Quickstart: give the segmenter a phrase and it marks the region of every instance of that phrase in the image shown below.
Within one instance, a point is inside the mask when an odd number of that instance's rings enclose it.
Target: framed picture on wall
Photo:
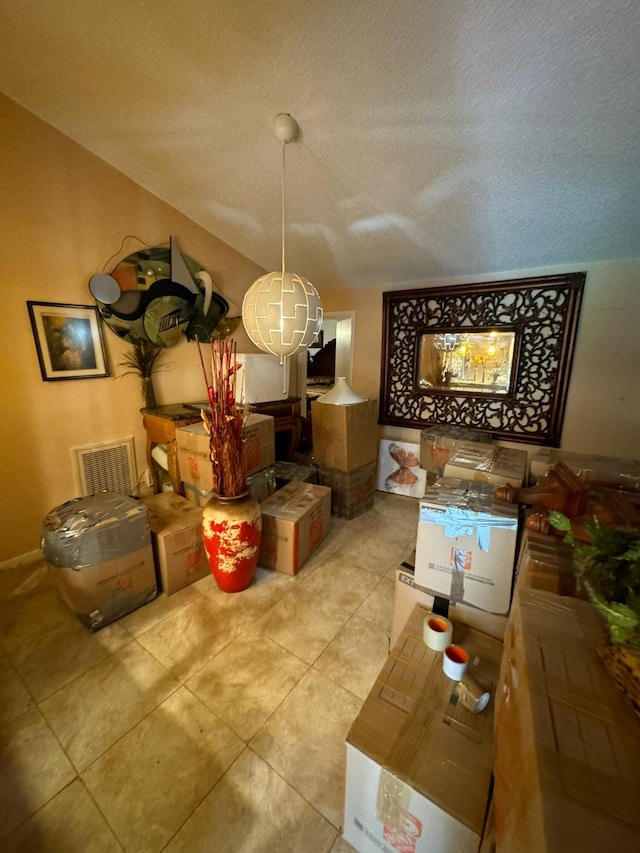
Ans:
[[[106,377],[110,375],[97,307],[78,305],[28,301],[27,304],[43,381],[81,379]]]

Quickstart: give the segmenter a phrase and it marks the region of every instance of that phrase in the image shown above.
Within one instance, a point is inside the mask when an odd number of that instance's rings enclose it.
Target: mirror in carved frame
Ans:
[[[420,429],[433,424],[469,427],[487,432],[492,438],[559,447],[571,365],[586,274],[582,272],[515,280],[387,292],[383,293],[383,318],[384,328],[380,404],[380,423]]]

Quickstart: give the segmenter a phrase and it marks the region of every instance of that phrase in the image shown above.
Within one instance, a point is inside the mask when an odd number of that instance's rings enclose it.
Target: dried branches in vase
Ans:
[[[135,340],[130,350],[126,353],[119,366],[128,368],[121,376],[136,375],[141,379],[141,390],[145,408],[155,408],[156,402],[152,379],[153,374],[166,366],[159,364],[159,360],[165,351],[165,347],[158,347],[152,343],[144,340]]]
[[[209,373],[206,368],[201,346],[198,340],[198,349],[210,406],[210,416],[202,411],[201,416],[209,434],[210,458],[212,467],[213,493],[221,497],[235,497],[246,491],[246,468],[245,470],[243,431],[247,407],[236,403],[236,386],[238,366],[236,356],[236,342],[229,339],[210,341],[211,362]]]

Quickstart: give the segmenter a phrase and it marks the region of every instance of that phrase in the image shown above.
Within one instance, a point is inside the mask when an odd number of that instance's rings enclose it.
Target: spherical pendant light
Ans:
[[[263,351],[279,356],[282,362],[302,348],[309,347],[321,328],[323,315],[320,297],[314,286],[302,276],[286,271],[284,231],[285,225],[285,148],[298,134],[298,125],[289,114],[278,114],[274,120],[274,132],[283,144],[282,179],[282,271],[267,273],[256,280],[245,295],[242,307],[242,317],[245,330],[254,344]]]
[[[290,356],[303,347],[309,347],[321,328],[323,314],[319,295],[313,285],[304,278],[296,274],[287,272],[270,272],[257,279],[247,292],[243,300],[242,313],[244,326],[253,343],[261,350],[284,358]]]

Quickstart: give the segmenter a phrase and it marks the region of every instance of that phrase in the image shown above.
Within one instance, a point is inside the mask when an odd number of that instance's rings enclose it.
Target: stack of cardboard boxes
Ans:
[[[588,602],[577,598],[571,548],[560,538],[525,529],[518,506],[493,501],[493,489],[507,481],[516,487],[527,484],[527,453],[467,442],[457,431],[454,439],[420,503],[415,556],[398,569],[390,657],[347,737],[344,838],[362,853],[380,850],[419,853],[468,850],[539,851],[638,849],[640,834],[638,767],[640,763],[639,720],[598,659],[603,633],[598,614]],[[424,645],[423,625],[432,610],[452,621],[453,642],[469,650],[475,679],[492,696],[484,709],[475,715],[460,706],[458,686],[443,675],[440,654]],[[623,477],[635,491],[635,463],[627,461],[617,471],[609,460],[544,451],[539,466],[551,459],[576,465],[589,482],[606,475],[609,483],[619,488]]]
[[[600,658],[603,636],[602,620],[589,602],[563,594],[566,578],[571,572],[572,550],[558,538],[525,531],[520,549],[517,578],[502,657],[499,690],[496,697],[496,737],[494,767],[495,840],[498,851],[531,850],[554,853],[571,849],[592,853],[604,850],[637,850],[640,843],[640,816],[637,806],[640,796],[640,722],[623,692],[617,689]]]
[[[377,425],[377,402],[371,400],[345,405],[327,404],[317,400],[312,402],[311,409],[314,457],[319,466],[319,482],[332,490],[332,514],[339,518],[353,519],[373,506],[378,448]]]
[[[511,451],[478,441],[479,436],[456,429],[450,437],[445,430],[424,432],[420,458],[429,461],[429,483],[420,501],[414,558],[397,569],[390,656],[347,738],[344,838],[362,853],[377,851],[478,851],[486,829],[493,767],[494,713],[503,640],[508,620],[519,533],[519,506],[494,501],[493,490],[507,480],[520,487],[526,480],[527,452]],[[454,643],[463,647],[469,656],[471,677],[491,696],[483,711],[475,714],[460,702],[456,682],[443,674],[443,652],[426,647],[423,624],[432,611],[450,618]]]
[[[518,487],[527,481],[527,452],[522,450],[511,450],[487,443],[481,444],[474,433],[467,440],[463,430],[456,428],[451,438],[443,427],[436,436],[431,429],[421,435],[421,459],[428,459],[431,465],[431,482],[420,501],[415,554],[412,562],[406,562],[397,569],[394,614],[391,640],[395,642],[413,605],[421,604],[448,616],[454,622],[463,622],[498,639],[503,638],[510,606],[516,553],[520,528],[518,505],[497,502],[492,495],[496,487],[508,483]],[[438,462],[442,475],[436,472],[434,459]],[[437,455],[433,454],[433,447],[441,448]]]
[[[187,498],[197,506],[203,507],[211,497],[213,484],[210,458],[209,435],[202,423],[196,423],[176,429],[179,468]],[[252,413],[247,416],[244,429],[244,448],[246,472],[248,476],[257,475],[275,464],[275,440],[274,417]]]

